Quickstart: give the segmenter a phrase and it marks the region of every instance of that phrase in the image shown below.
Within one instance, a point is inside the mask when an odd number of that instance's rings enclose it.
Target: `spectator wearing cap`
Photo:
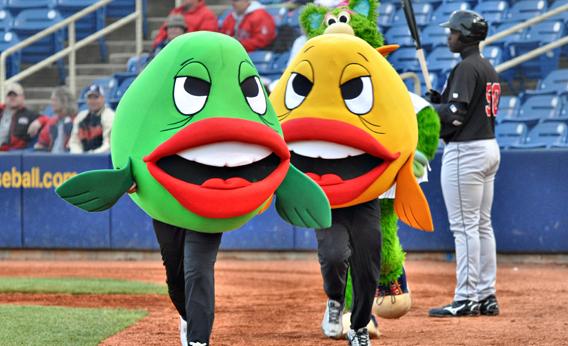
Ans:
[[[186,25],[186,32],[203,31],[218,31],[218,23],[216,15],[206,5],[204,0],[185,0],[181,5],[171,10],[168,16],[168,18],[175,15],[182,16]],[[168,20],[162,26],[159,31],[153,42],[152,49],[156,48],[161,43],[168,38]]]
[[[265,48],[273,42],[276,36],[275,22],[271,15],[264,9],[264,6],[257,1],[243,0],[231,0],[233,10],[225,19],[222,24],[221,32],[237,39],[244,47],[249,52],[254,51],[258,49]]]
[[[37,113],[30,110],[25,107],[25,100],[24,91],[21,85],[17,83],[7,84],[6,91],[6,105],[0,105],[0,151],[5,151],[19,149],[25,149],[31,142],[37,133],[37,131],[30,131],[30,125],[41,116]]]
[[[110,151],[110,138],[112,125],[115,114],[113,110],[106,106],[104,91],[99,85],[93,84],[88,89],[86,95],[88,108],[78,113],[73,122],[73,127],[69,141],[69,148],[71,153],[102,153]]]
[[[34,147],[37,150],[55,153],[63,153],[68,151],[68,143],[73,127],[73,120],[77,113],[77,108],[75,98],[67,88],[62,86],[57,88],[52,92],[51,101],[51,105],[55,114],[52,118],[47,118],[39,135],[38,141]]]
[[[170,42],[175,38],[187,32],[187,26],[183,16],[179,15],[173,15],[168,17],[167,24],[167,37],[163,40],[153,49],[148,58],[147,63],[151,60]]]

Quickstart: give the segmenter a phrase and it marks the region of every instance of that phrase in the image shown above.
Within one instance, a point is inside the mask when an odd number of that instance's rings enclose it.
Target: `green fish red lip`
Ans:
[[[349,146],[365,153],[356,157],[334,160],[317,158],[309,158],[292,153],[291,159],[293,164],[311,178],[322,187],[332,206],[347,203],[357,197],[367,189],[373,182],[377,180],[393,161],[399,157],[401,153],[392,153],[366,132],[355,127],[340,121],[314,118],[302,118],[283,122],[282,127],[286,142],[290,144],[299,141],[324,141]],[[333,171],[334,166],[339,172],[340,168],[346,173],[350,170],[348,178],[338,173]],[[319,172],[311,171],[305,167],[319,168]]]
[[[183,207],[201,216],[212,218],[229,218],[241,216],[251,212],[259,207],[272,196],[285,177],[290,164],[290,154],[282,137],[270,127],[256,122],[242,119],[217,117],[198,121],[181,130],[152,151],[144,160],[150,173]],[[258,181],[251,181],[241,176],[220,176],[200,177],[196,183],[191,183],[192,168],[200,168],[202,175],[209,167],[180,158],[177,154],[189,149],[221,142],[240,142],[264,147],[272,152],[269,156],[251,164],[238,167],[210,167],[212,172],[226,171],[253,175],[257,173]],[[183,170],[177,169],[176,165],[185,165]],[[173,165],[167,162],[176,161]]]

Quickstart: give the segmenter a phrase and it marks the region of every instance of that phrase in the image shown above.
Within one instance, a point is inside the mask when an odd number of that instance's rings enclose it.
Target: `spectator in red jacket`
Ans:
[[[36,119],[40,118],[39,114],[26,108],[25,103],[24,91],[21,85],[17,83],[7,84],[6,91],[6,105],[0,105],[0,151],[5,151],[19,149],[25,149],[30,143],[37,133],[37,131],[30,136],[30,126]]]
[[[233,11],[229,14],[223,22],[221,30],[222,33],[235,37],[243,46],[249,52],[266,47],[272,43],[276,37],[275,22],[271,15],[265,10],[263,5],[256,1],[244,0],[232,0]]]
[[[181,5],[171,10],[168,16],[169,17],[176,15],[182,15],[185,20],[187,31],[185,32],[204,31],[218,31],[218,21],[216,16],[206,5],[204,0],[185,0]],[[153,42],[152,49],[156,48],[163,41],[167,39],[168,35],[167,30],[168,26],[167,19],[163,24]]]

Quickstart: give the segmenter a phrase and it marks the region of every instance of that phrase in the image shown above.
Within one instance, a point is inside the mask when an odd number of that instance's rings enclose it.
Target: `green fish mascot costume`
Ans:
[[[84,210],[94,212],[108,209],[127,191],[133,201],[153,219],[165,266],[170,296],[182,319],[187,321],[187,337],[182,342],[192,345],[208,345],[214,317],[214,265],[223,232],[238,228],[268,207],[274,196],[276,210],[285,221],[300,227],[328,227],[331,223],[330,205],[320,187],[290,164],[290,153],[283,139],[282,130],[255,68],[245,50],[237,40],[225,35],[209,32],[197,32],[183,35],[173,40],[158,54],[129,87],[118,106],[111,137],[111,155],[114,169],[85,172],[69,180],[56,190],[57,194],[68,202]],[[169,268],[183,268],[182,272],[170,272]],[[181,234],[172,241],[173,234]]]
[[[404,266],[405,255],[397,234],[398,230],[397,222],[398,218],[393,208],[394,194],[394,189],[381,196],[381,213],[382,244],[381,257],[381,270],[380,277],[377,287],[377,294],[373,311],[382,318],[399,318],[408,312],[411,306],[410,291],[407,284]],[[375,48],[381,47],[384,52],[391,52],[397,49],[396,45],[385,46],[382,34],[378,30],[376,10],[380,3],[367,0],[352,0],[334,8],[330,8],[309,4],[305,7],[300,17],[300,22],[309,39],[334,30],[341,31],[340,27],[344,24],[350,26],[354,35],[361,38]],[[420,181],[427,181],[427,173],[428,161],[434,158],[438,146],[440,126],[439,118],[434,108],[418,95],[409,93],[415,110],[418,124],[418,142],[413,165],[415,177]],[[352,300],[351,278],[346,289],[345,308],[349,312]],[[344,315],[344,326],[348,325],[350,312]],[[370,330],[378,325],[369,325]],[[378,329],[373,335],[378,336]]]

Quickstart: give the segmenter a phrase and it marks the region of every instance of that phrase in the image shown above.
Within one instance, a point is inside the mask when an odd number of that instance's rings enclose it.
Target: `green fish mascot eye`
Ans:
[[[88,211],[100,211],[110,208],[127,190],[134,202],[152,218],[160,246],[164,250],[161,238],[181,231],[181,242],[185,241],[185,263],[182,244],[179,256],[186,271],[205,271],[193,282],[180,275],[182,297],[185,280],[186,301],[170,295],[183,320],[196,321],[188,330],[188,341],[208,343],[213,317],[213,267],[222,233],[240,227],[269,206],[274,195],[276,210],[285,221],[300,227],[329,227],[331,223],[330,204],[319,186],[290,164],[290,154],[283,137],[281,127],[260,80],[258,73],[244,49],[237,40],[225,35],[209,32],[196,32],[183,35],[173,40],[158,54],[129,87],[118,106],[111,136],[111,155],[114,169],[85,172],[67,181],[56,190],[57,194],[71,204]],[[178,263],[169,263],[162,250],[170,285],[177,278],[168,272],[168,266],[175,267]],[[205,296],[188,294],[192,292],[206,292]],[[158,228],[172,230],[159,235]]]

